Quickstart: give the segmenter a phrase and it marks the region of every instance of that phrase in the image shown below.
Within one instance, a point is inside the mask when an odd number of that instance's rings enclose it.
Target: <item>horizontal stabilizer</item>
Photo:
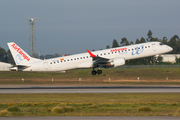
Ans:
[[[31,66],[19,65],[15,65],[9,68],[11,71],[16,71],[25,69]]]

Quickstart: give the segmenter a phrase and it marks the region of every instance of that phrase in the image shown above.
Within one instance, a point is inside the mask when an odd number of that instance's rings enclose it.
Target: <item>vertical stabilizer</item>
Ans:
[[[33,58],[30,56],[22,49],[16,44],[13,42],[9,42],[11,43],[7,43],[12,55],[14,60],[17,66],[18,65],[28,65],[30,63],[35,62],[42,61],[42,60],[34,58]]]

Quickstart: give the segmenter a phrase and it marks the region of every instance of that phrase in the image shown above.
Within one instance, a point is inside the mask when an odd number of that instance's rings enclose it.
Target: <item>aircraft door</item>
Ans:
[[[48,62],[44,62],[44,67],[46,72],[48,69]]]
[[[156,44],[152,44],[152,47],[153,51],[156,51]]]

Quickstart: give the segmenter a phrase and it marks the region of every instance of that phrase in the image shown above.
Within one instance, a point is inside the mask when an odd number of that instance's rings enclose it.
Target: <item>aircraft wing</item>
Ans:
[[[88,49],[87,51],[93,59],[93,66],[95,67],[99,64],[107,64],[107,63],[110,59],[105,58],[101,57],[100,57],[97,55],[92,54]]]

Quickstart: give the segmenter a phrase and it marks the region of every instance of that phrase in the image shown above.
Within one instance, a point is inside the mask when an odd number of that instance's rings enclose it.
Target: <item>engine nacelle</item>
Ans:
[[[111,66],[118,67],[116,66],[121,66],[125,64],[125,59],[123,58],[118,58],[114,59],[111,63],[110,61]]]
[[[11,71],[18,71],[18,67],[13,67],[9,68],[10,70]]]

